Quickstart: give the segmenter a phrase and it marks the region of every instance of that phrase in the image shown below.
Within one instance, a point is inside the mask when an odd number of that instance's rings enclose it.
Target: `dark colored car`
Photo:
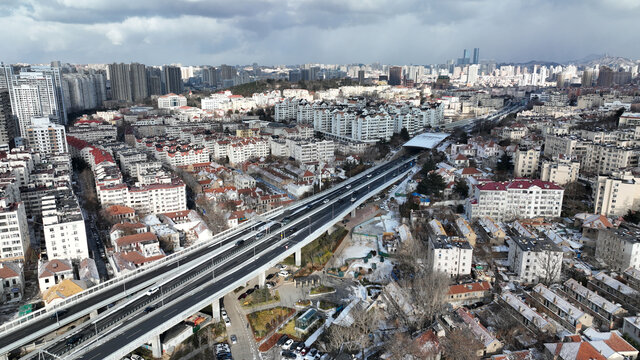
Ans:
[[[57,319],[61,318],[67,314],[68,312],[68,310],[67,309],[63,309],[55,312],[51,315],[50,314],[50,319]]]
[[[256,289],[250,288],[244,293],[248,295],[249,295],[253,293],[255,290]]]
[[[157,307],[157,305],[151,305],[147,306],[144,310],[145,313],[148,313],[154,311]]]
[[[66,344],[68,345],[72,345],[79,341],[80,340],[82,336],[79,334],[75,334],[67,339]]]
[[[290,338],[287,335],[283,335],[277,342],[276,344],[277,346],[281,346]]]
[[[270,274],[266,276],[266,280],[270,280],[277,276],[277,274],[275,273],[271,273],[273,274]]]
[[[294,352],[288,351],[282,351],[281,354],[282,358],[289,359],[296,359],[297,357],[297,356]]]
[[[247,297],[249,295],[246,293],[241,294],[238,298],[238,300],[241,300]]]
[[[237,240],[236,246],[242,246],[244,244],[245,240],[239,240],[238,242]]]

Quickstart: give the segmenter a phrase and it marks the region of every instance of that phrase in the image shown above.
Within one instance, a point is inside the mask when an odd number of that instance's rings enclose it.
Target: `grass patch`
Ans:
[[[254,312],[247,315],[247,318],[251,327],[253,335],[256,341],[260,341],[272,331],[285,321],[287,318],[295,313],[295,309],[284,307],[275,307],[273,308]]]
[[[246,297],[246,298],[242,300],[242,307],[251,307],[263,305],[273,303],[281,301],[280,300],[279,292],[277,290],[272,294],[270,290],[266,288],[262,288],[256,290],[251,294]]]
[[[288,321],[286,325],[281,328],[278,332],[286,335],[290,338],[294,339],[296,341],[300,341],[302,340],[297,333],[295,329],[295,321],[301,314],[302,313],[298,313],[289,321]]]
[[[335,288],[327,286],[321,285],[316,287],[315,287],[310,290],[310,294],[313,295],[319,294],[330,293],[335,291]]]
[[[319,303],[319,309],[324,310],[329,310],[337,307],[337,304],[334,303],[329,301],[323,300],[322,299]]]
[[[304,276],[314,271],[322,269],[329,260],[341,242],[348,233],[348,230],[341,226],[337,226],[337,229],[329,235],[326,232],[309,244],[302,248],[301,253],[301,270],[295,275]],[[293,256],[286,258],[284,263],[293,264]]]

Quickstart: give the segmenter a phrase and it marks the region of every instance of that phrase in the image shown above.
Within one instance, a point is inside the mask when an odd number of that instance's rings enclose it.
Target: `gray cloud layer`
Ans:
[[[402,64],[435,63],[461,56],[462,48],[481,47],[481,57],[503,61],[564,60],[602,52],[634,58],[640,58],[640,49],[635,40],[640,29],[640,0],[328,0],[24,0],[0,0],[0,28],[5,35],[0,43],[0,60],[7,62],[47,62],[54,59],[76,63],[124,62],[137,61],[151,64],[174,63],[190,64],[247,63],[257,62],[267,64],[380,62]]]

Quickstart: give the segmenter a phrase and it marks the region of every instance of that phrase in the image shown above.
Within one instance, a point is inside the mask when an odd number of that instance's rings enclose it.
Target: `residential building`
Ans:
[[[48,256],[53,259],[81,260],[89,257],[87,238],[84,219],[81,209],[74,194],[69,190],[52,194],[42,201],[42,215],[43,233]]]
[[[636,344],[640,344],[640,316],[632,316],[628,317],[624,317],[622,328],[622,333],[626,335],[632,339]]]
[[[325,162],[332,161],[334,157],[335,146],[332,140],[323,140],[321,141],[314,141],[310,142],[304,141],[292,141],[288,142],[292,157],[297,161],[301,163],[306,163],[318,161],[323,161]]]
[[[59,303],[63,302],[67,299],[88,289],[92,284],[88,283],[87,281],[71,279],[65,279],[42,293],[42,297],[45,307],[52,307]]]
[[[65,128],[63,125],[56,124],[51,122],[48,117],[43,118],[31,118],[31,124],[26,129],[26,138],[28,146],[36,152],[42,154],[54,154],[67,153],[68,151],[66,139]]]
[[[580,162],[564,156],[562,155],[558,155],[552,160],[542,160],[541,166],[540,179],[543,181],[548,181],[560,185],[565,185],[565,184],[577,181],[580,169]]]
[[[595,256],[605,262],[611,270],[620,272],[630,268],[640,269],[640,239],[638,235],[640,232],[640,227],[627,223],[623,223],[618,228],[602,229],[598,231]]]
[[[636,359],[639,351],[625,341],[618,331],[600,333],[592,329],[588,329],[584,334],[584,339],[578,335],[570,335],[566,336],[563,342],[555,343],[544,343],[545,351],[542,357],[560,360],[580,360],[584,359],[595,360],[611,360]]]
[[[10,202],[11,199],[5,198],[0,198],[0,233],[0,262],[7,262],[14,261],[23,262],[25,259],[25,255],[30,243],[30,237],[24,203],[20,202]]]
[[[622,323],[622,319],[628,312],[620,305],[610,301],[597,293],[590,290],[574,279],[568,279],[563,283],[562,292],[569,300],[594,317],[596,323],[603,328],[610,329],[618,328]]]
[[[595,213],[611,217],[623,216],[630,210],[640,210],[640,178],[627,171],[619,171],[606,176],[598,176],[594,188],[594,203]]]
[[[38,267],[38,278],[39,288],[42,294],[43,293],[55,285],[66,279],[73,279],[74,277],[73,267],[70,260],[62,259],[51,259],[53,260],[39,262]]]
[[[16,262],[0,262],[0,304],[12,303],[21,301],[24,293],[24,288],[25,284],[23,272],[23,267],[22,263]]]
[[[514,177],[534,177],[538,170],[538,167],[540,155],[540,149],[533,149],[518,148],[514,156]]]
[[[559,323],[565,328],[572,332],[578,332],[593,325],[593,317],[587,313],[581,310],[563,297],[542,284],[537,284],[526,296],[527,300],[533,307],[546,314]]]
[[[462,217],[456,217],[455,225],[460,235],[466,239],[472,247],[475,247],[477,238],[477,235],[471,227],[468,221],[467,221]]]
[[[461,307],[456,310],[456,313],[466,327],[471,330],[471,334],[480,342],[481,348],[477,350],[477,357],[484,357],[485,355],[494,353],[502,349],[503,345],[501,342],[466,309]]]
[[[557,185],[547,181],[518,179],[513,181],[501,182],[488,182],[475,186],[473,196],[467,199],[465,209],[468,220],[484,216],[489,216],[499,221],[517,218],[532,218],[539,217],[552,218],[559,217],[561,212],[564,189]]]
[[[118,63],[108,64],[108,71],[111,88],[111,99],[120,100],[127,102],[133,102],[132,90],[131,73],[130,64]]]
[[[561,273],[563,253],[561,249],[550,240],[546,238],[534,239],[521,236],[514,236],[506,239],[509,250],[508,255],[508,261],[510,270],[514,272],[521,283],[532,284],[540,282],[544,282],[548,284],[559,281]]]
[[[621,304],[632,313],[636,313],[640,312],[640,292],[615,278],[614,279],[615,273],[609,275],[604,272],[600,272],[588,280],[588,288],[595,291],[611,300]]]
[[[12,139],[16,136],[15,119],[12,113],[11,106],[10,92],[6,89],[0,89],[0,149],[5,151],[9,150],[9,144]]]
[[[96,120],[79,120],[70,127],[67,135],[92,143],[96,143],[100,141],[117,141],[117,127],[112,125],[102,123],[102,121]]]
[[[103,73],[94,72],[92,73],[78,73],[62,74],[63,85],[65,101],[68,105],[68,111],[73,112],[94,109],[102,106],[103,102],[107,99],[106,78]]]
[[[158,103],[158,108],[163,109],[170,109],[177,108],[183,106],[187,106],[187,100],[185,96],[181,95],[177,95],[173,93],[170,93],[166,95],[159,96],[157,101]]]
[[[183,79],[182,81],[181,71],[180,67],[172,66],[162,66],[162,77],[163,93],[167,94],[170,93],[174,93],[178,94],[183,92],[184,88]]]
[[[434,271],[442,272],[452,277],[456,277],[471,274],[471,269],[472,255],[473,249],[468,241],[455,238],[450,238],[444,235],[430,237],[428,248],[428,257],[427,261]]]
[[[506,291],[500,296],[500,300],[511,308],[513,313],[517,314],[515,318],[528,328],[544,333],[554,333],[555,329],[554,325],[542,316],[534,309],[528,305],[519,297],[508,291]]]
[[[491,286],[489,282],[485,281],[480,281],[476,282],[451,285],[450,284],[446,302],[455,307],[462,306],[467,306],[481,302],[491,301],[492,297],[491,292]]]

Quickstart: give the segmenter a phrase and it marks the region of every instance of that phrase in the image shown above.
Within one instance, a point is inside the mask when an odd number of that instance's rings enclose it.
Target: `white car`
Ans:
[[[147,297],[148,296],[149,296],[153,294],[158,291],[158,287],[155,287],[150,289],[146,292]]]
[[[294,343],[293,339],[289,339],[282,345],[282,349],[285,350],[290,350],[291,345]]]
[[[289,267],[287,265],[283,264],[278,264],[276,267],[280,270],[285,270]]]
[[[291,274],[289,272],[285,270],[281,270],[278,274],[280,275],[278,276],[287,277]]]
[[[227,317],[224,318],[225,325],[226,327],[230,327],[231,325],[230,319]]]

